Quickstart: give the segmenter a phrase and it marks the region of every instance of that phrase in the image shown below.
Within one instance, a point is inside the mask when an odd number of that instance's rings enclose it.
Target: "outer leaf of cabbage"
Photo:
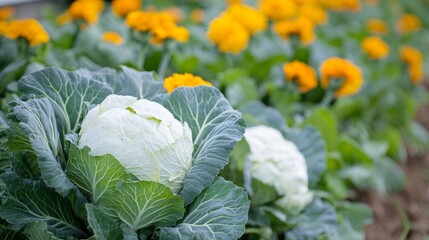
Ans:
[[[30,141],[25,144],[31,144],[26,148],[31,148],[37,157],[38,161],[38,167],[40,168],[41,176],[46,185],[55,189],[59,193],[66,197],[70,190],[76,188],[67,177],[62,168],[61,163],[62,160],[60,154],[62,151],[62,145],[60,141],[60,134],[57,129],[57,125],[53,109],[50,102],[45,98],[42,99],[32,99],[26,102],[18,101],[10,104],[10,111],[9,118],[18,123],[21,131],[27,136]]]
[[[86,204],[87,218],[89,225],[93,231],[96,239],[101,240],[119,240],[123,239],[123,232],[118,223],[114,221],[111,217],[106,214],[99,208],[91,204]]]
[[[160,228],[160,240],[192,239],[207,240],[234,240],[239,238],[244,232],[244,226],[247,221],[247,217],[249,208],[249,201],[246,192],[241,188],[237,187],[233,184],[224,180],[223,178],[218,178],[207,188],[189,205],[187,214],[181,223],[174,227],[168,227]]]
[[[338,224],[337,215],[335,210],[333,206],[326,202],[325,202],[318,198],[315,198],[302,213],[288,220],[296,226],[290,230],[285,233],[287,239],[298,240],[313,239],[317,239],[321,236],[326,236],[330,239],[337,235],[338,231]]]
[[[66,168],[66,172],[71,181],[73,182],[91,196],[91,202],[97,204],[102,195],[110,189],[115,189],[116,185],[127,178],[127,174],[124,167],[120,163],[120,162],[110,155],[106,155],[97,157],[91,156],[89,153],[90,149],[87,147],[80,149],[71,142],[68,162]]]
[[[311,127],[305,127],[304,129],[296,131],[292,131],[288,136],[296,145],[305,158],[306,162],[309,181],[310,186],[315,187],[317,184],[321,176],[326,168],[326,146],[322,136],[317,130]]]
[[[174,117],[183,123],[187,123],[191,129],[194,147],[192,167],[187,174],[185,179],[183,188],[180,193],[185,199],[185,204],[189,204],[193,199],[212,183],[219,171],[227,164],[230,154],[236,143],[242,138],[244,131],[244,122],[239,112],[234,110],[223,96],[220,91],[213,87],[199,86],[200,87],[190,88],[182,87],[177,89],[170,94],[159,97],[158,101],[169,110],[173,113]]]
[[[112,93],[112,87],[105,83],[94,79],[90,79],[76,73],[54,68],[47,68],[23,77],[18,83],[19,90],[23,93],[24,98],[36,97],[37,98],[47,98],[52,105],[59,128],[61,136],[61,140],[64,140],[64,136],[72,131],[76,132],[79,128],[80,122],[86,114],[86,107],[85,103],[94,104],[98,104],[107,96]]]
[[[108,191],[100,200],[100,205],[101,209],[111,216],[119,219],[134,231],[148,227],[153,225],[158,226],[165,226],[174,225],[178,220],[182,218],[185,210],[183,206],[184,206],[183,198],[177,195],[173,194],[171,190],[161,184],[152,182],[140,181],[141,182],[124,183],[118,186],[115,191]]]
[[[139,99],[144,99],[151,100],[157,95],[166,92],[161,81],[157,81],[154,76],[153,72],[140,72],[132,69],[125,66],[121,66],[121,71],[117,72],[116,70],[107,68],[97,71],[89,71],[85,69],[81,69],[75,72],[88,78],[95,79],[102,81],[109,84],[113,89],[113,93],[119,95],[133,96]]]
[[[86,237],[86,233],[82,231],[83,227],[80,225],[80,221],[75,216],[72,207],[67,199],[62,197],[52,189],[47,187],[42,181],[35,181],[21,178],[14,173],[8,172],[0,175],[1,189],[3,193],[0,197],[2,201],[2,205],[0,205],[0,217],[9,222],[14,228],[18,230],[22,228],[28,223],[43,221],[47,222],[47,230],[59,237],[66,237],[70,236],[79,237]]]

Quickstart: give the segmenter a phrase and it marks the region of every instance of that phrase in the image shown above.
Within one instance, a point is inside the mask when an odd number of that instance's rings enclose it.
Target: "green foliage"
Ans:
[[[80,150],[74,143],[70,143],[69,156],[66,168],[66,173],[69,179],[85,192],[91,196],[91,202],[97,204],[104,194],[111,189],[115,189],[116,185],[124,180],[128,177],[124,167],[111,155],[106,155],[98,157],[94,157],[89,154],[90,150],[87,146]]]
[[[203,240],[207,239],[236,239],[244,233],[244,225],[247,221],[247,215],[249,204],[247,195],[242,188],[239,188],[221,178],[217,178],[212,185],[207,188],[188,206],[188,210],[186,215],[182,222],[175,227],[171,228],[160,228],[160,239],[199,239]]]
[[[227,164],[229,156],[236,143],[242,138],[244,131],[244,122],[239,113],[231,108],[227,101],[218,90],[212,87],[198,87],[194,88],[178,88],[159,102],[172,112],[176,119],[188,123],[192,131],[192,135],[195,148],[193,155],[193,164],[186,176],[183,189],[180,193],[185,199],[185,204],[189,204],[199,193],[211,183],[222,168]]]
[[[328,203],[316,198],[306,209],[303,213],[298,216],[293,216],[291,220],[295,226],[290,231],[286,232],[286,237],[289,239],[316,239],[322,236],[325,236],[329,238],[336,235],[338,232],[338,225],[336,212],[333,206]]]
[[[204,235],[210,238],[213,230],[220,229],[219,239],[236,239],[243,234],[250,202],[243,189],[216,177],[228,161],[231,152],[235,145],[242,137],[244,130],[244,122],[239,113],[233,109],[218,90],[209,87],[177,89],[172,95],[166,95],[161,82],[156,81],[152,73],[140,72],[122,66],[120,71],[109,69],[92,72],[85,70],[70,72],[54,68],[48,68],[24,76],[18,85],[23,97],[9,103],[9,124],[2,116],[0,123],[1,155],[4,161],[0,175],[0,217],[7,221],[0,224],[4,236],[16,238],[47,239],[78,238],[101,239],[157,239],[160,232],[167,239],[180,234],[190,234],[187,223],[195,225],[196,236],[200,236],[202,228],[206,228]],[[188,201],[185,206],[185,198],[173,193],[171,189],[157,182],[141,181],[126,172],[120,162],[110,155],[92,156],[89,147],[77,148],[80,126],[89,109],[112,93],[132,95],[140,98],[155,99],[161,102],[180,120],[189,125],[193,132],[195,147],[193,156],[194,164],[186,176],[183,194]]]
[[[338,128],[338,124],[334,114],[330,110],[323,108],[318,108],[313,111],[309,116],[307,116],[301,124],[301,126],[309,126],[313,127],[318,130],[321,134],[325,142],[328,151],[332,151],[336,149],[338,142],[338,135],[339,137]]]

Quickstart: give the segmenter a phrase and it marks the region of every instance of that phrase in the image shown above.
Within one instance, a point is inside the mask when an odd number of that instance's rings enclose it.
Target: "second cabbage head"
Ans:
[[[266,184],[274,187],[278,194],[284,196],[275,202],[277,205],[289,211],[301,211],[312,201],[313,197],[312,193],[308,190],[308,176],[306,162],[304,157],[300,152],[294,143],[283,138],[282,134],[276,129],[264,126],[254,126],[246,129],[245,138],[250,148],[251,172],[252,177]]]

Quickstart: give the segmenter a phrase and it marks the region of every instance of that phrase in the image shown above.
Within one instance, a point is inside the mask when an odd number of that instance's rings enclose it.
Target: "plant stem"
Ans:
[[[333,78],[331,79],[330,79],[328,88],[327,88],[323,99],[319,106],[324,107],[328,107],[330,104],[335,98],[335,92],[343,85],[344,81],[344,79],[338,78]]]
[[[160,65],[159,64],[158,73],[159,79],[162,80],[164,79],[167,68],[168,65],[171,57],[171,50],[165,44],[163,54]]]
[[[402,240],[406,240],[411,228],[410,226],[410,222],[405,212],[399,202],[396,202],[395,205],[395,207],[398,213],[400,218],[403,225],[403,230],[399,239]]]
[[[326,92],[322,101],[320,104],[321,107],[328,107],[334,98],[334,91],[333,87],[330,87],[333,85],[330,85],[326,91]]]
[[[141,52],[140,56],[138,58],[137,66],[140,70],[144,71],[145,69],[145,67],[144,66],[146,57],[148,50],[147,46],[143,46]]]

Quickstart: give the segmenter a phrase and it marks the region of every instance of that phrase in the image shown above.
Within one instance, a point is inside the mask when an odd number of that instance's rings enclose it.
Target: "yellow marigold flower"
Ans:
[[[201,9],[193,9],[190,15],[190,20],[194,23],[199,23],[203,22],[204,18],[204,11]]]
[[[5,32],[5,36],[12,39],[23,38],[28,41],[30,46],[36,46],[40,44],[49,42],[49,36],[43,27],[37,20],[33,19],[23,19],[21,20],[14,20],[9,23],[6,28]]]
[[[309,19],[315,24],[323,24],[327,22],[328,17],[326,11],[320,7],[316,5],[311,4],[307,4],[299,7],[299,16],[305,17]]]
[[[423,56],[421,52],[417,49],[410,46],[403,46],[401,49],[400,54],[401,60],[410,65],[417,64],[421,64],[423,61]]]
[[[336,57],[333,57],[326,60],[322,63],[321,70],[321,84],[323,88],[328,88],[331,81],[336,80],[343,80],[342,86],[337,89],[335,93],[335,97],[340,97],[354,94],[358,92],[363,84],[364,80],[360,68],[348,60]]]
[[[297,15],[297,7],[295,3],[291,0],[260,0],[259,5],[260,10],[269,18],[273,20],[280,20],[285,18],[292,17]]]
[[[267,19],[263,13],[256,9],[250,6],[242,4],[234,4],[227,9],[225,13],[233,18],[238,22],[251,34],[261,31],[265,30],[267,27]]]
[[[14,15],[15,11],[15,8],[11,7],[3,7],[1,8],[0,9],[0,21],[6,20],[10,18]]]
[[[223,52],[238,53],[247,47],[248,42],[249,38],[249,34],[246,30],[241,24],[231,17],[227,15],[221,15],[211,21],[208,28],[207,35],[208,39],[213,43],[218,46],[219,50]]]
[[[129,27],[139,31],[145,32],[150,30],[157,17],[157,13],[155,12],[134,11],[127,15],[126,20],[126,25]]]
[[[186,42],[189,38],[190,33],[185,27],[181,27],[176,24],[172,16],[167,12],[152,12],[136,11],[131,13],[127,15],[126,22],[127,26],[139,31],[146,32],[150,32],[152,37],[150,40],[153,43],[159,44],[163,43],[166,39],[173,39],[179,42]]]
[[[180,87],[194,87],[203,85],[206,86],[213,86],[210,82],[203,80],[201,77],[192,75],[192,74],[187,73],[183,74],[178,74],[176,73],[171,76],[165,79],[164,82],[164,87],[167,91],[169,93]]]
[[[279,21],[274,25],[274,29],[280,37],[281,37],[287,40],[293,36],[298,36],[300,41],[300,42],[308,44],[309,43],[313,42],[315,39],[315,35],[313,31],[314,27],[313,23],[308,19],[304,17],[298,17],[298,18]]]
[[[402,61],[404,61],[408,66],[408,71],[410,78],[413,82],[413,83],[417,84],[421,82],[423,77],[423,56],[421,52],[417,49],[409,46],[405,46],[401,48],[400,56]]]
[[[309,91],[317,87],[318,85],[316,74],[313,68],[306,64],[302,62],[297,61],[293,61],[293,62],[285,64],[284,63],[283,70],[285,76],[288,81],[296,81],[299,87],[300,92],[304,93]]]
[[[315,5],[319,4],[319,0],[292,0],[298,5]]]
[[[113,13],[120,17],[125,17],[128,13],[141,9],[141,0],[113,0],[111,6]]]
[[[410,33],[410,32],[419,30],[421,26],[421,22],[419,18],[415,15],[411,14],[405,14],[397,21],[396,26],[398,31],[405,34]]]
[[[77,0],[71,4],[68,10],[68,13],[70,17],[74,20],[83,20],[90,24],[92,24],[96,23],[101,12],[103,11],[104,7],[104,1],[100,0]]]
[[[324,7],[328,9],[340,9],[342,5],[342,0],[320,0],[319,3]]]
[[[122,45],[124,41],[124,39],[118,33],[111,31],[107,31],[109,32],[104,32],[102,36],[102,40],[105,42],[110,43],[117,45]]]
[[[225,2],[229,5],[237,4],[241,4],[241,0],[225,0]]]
[[[363,40],[361,44],[361,48],[365,53],[369,55],[370,58],[375,59],[381,59],[387,56],[389,52],[389,48],[388,44],[378,37],[368,37]]]
[[[173,18],[168,12],[162,12],[157,14],[150,31],[155,42],[162,42],[167,39],[173,39],[179,42],[184,42],[188,41],[189,37],[189,31],[185,27],[181,27],[177,26]]]
[[[385,21],[384,21],[380,19],[369,19],[366,24],[369,31],[374,34],[386,34],[388,31],[388,27]]]

